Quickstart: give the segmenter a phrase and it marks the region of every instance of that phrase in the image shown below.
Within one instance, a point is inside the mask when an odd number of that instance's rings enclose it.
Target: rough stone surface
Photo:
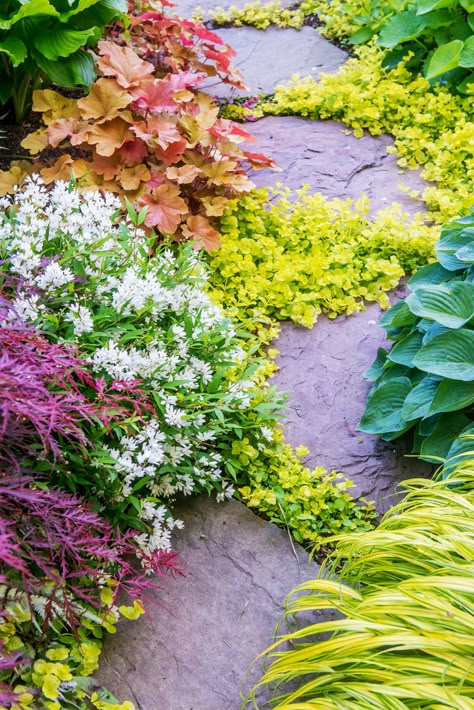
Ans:
[[[135,702],[137,710],[238,710],[241,704],[239,693],[242,682],[247,688],[258,679],[261,667],[258,663],[246,674],[249,664],[270,644],[287,591],[318,573],[315,564],[309,565],[306,553],[296,544],[292,545],[286,532],[262,521],[240,503],[234,501],[218,504],[207,498],[199,498],[179,505],[175,515],[185,521],[185,528],[175,542],[188,577],[169,582],[165,590],[154,594],[160,606],[150,605],[151,623],[143,617],[137,622],[121,624],[116,635],[107,638],[98,679],[121,698],[129,698]]]
[[[272,381],[281,389],[289,392],[289,411],[285,426],[286,438],[295,445],[302,444],[309,448],[308,465],[340,470],[356,484],[354,492],[376,501],[378,511],[383,513],[395,503],[397,485],[406,478],[430,475],[431,466],[414,458],[406,458],[407,450],[403,443],[383,442],[377,437],[358,432],[356,428],[364,409],[367,395],[372,385],[362,376],[373,362],[379,347],[386,345],[383,329],[376,325],[382,313],[377,304],[368,304],[366,311],[332,320],[322,316],[311,330],[284,323],[276,346],[280,351],[277,362],[281,368]],[[402,287],[393,296],[394,301],[405,294]]]
[[[318,191],[330,197],[357,198],[364,192],[373,200],[373,210],[381,209],[395,200],[410,212],[423,209],[423,204],[412,199],[397,186],[401,183],[410,188],[422,191],[427,185],[420,177],[418,171],[408,171],[402,175],[396,163],[396,156],[387,154],[387,147],[393,144],[391,137],[384,135],[376,137],[366,134],[361,138],[355,138],[342,123],[331,121],[314,121],[297,117],[267,117],[247,126],[258,140],[257,147],[258,151],[273,157],[283,172],[277,172],[266,169],[252,174],[252,178],[258,186],[268,186],[282,181],[286,186],[296,189],[306,183],[310,185],[312,191]]]
[[[232,63],[243,75],[248,90],[241,91],[225,85],[213,86],[208,91],[219,97],[265,94],[273,93],[277,85],[288,82],[295,73],[316,76],[321,72],[334,72],[347,59],[347,54],[330,43],[311,27],[304,27],[300,30],[279,28],[272,26],[263,31],[248,27],[215,30],[238,54]]]

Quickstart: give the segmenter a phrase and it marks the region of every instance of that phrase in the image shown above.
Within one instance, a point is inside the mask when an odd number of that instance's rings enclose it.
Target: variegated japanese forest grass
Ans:
[[[385,515],[379,527],[367,533],[340,537],[333,557],[323,570],[320,577],[299,586],[288,597],[284,618],[293,625],[302,614],[307,624],[308,614],[337,614],[339,618],[312,624],[284,634],[263,654],[271,663],[249,697],[254,708],[262,707],[255,698],[255,692],[262,684],[275,687],[273,698],[266,706],[279,710],[306,710],[317,708],[328,710],[410,710],[455,708],[461,710],[474,709],[474,666],[472,631],[474,613],[474,451],[473,458],[458,464],[448,478],[442,481],[412,480],[405,483],[406,498]]]

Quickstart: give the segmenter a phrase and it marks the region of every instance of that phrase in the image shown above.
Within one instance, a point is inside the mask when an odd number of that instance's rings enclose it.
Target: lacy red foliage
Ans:
[[[45,628],[59,611],[73,629],[77,623],[81,612],[80,602],[100,608],[100,587],[104,578],[109,578],[116,596],[122,589],[134,598],[157,586],[147,574],[151,570],[160,574],[178,571],[174,554],[156,553],[147,557],[140,551],[139,556],[144,564],[137,570],[130,559],[136,559],[135,531],[121,534],[77,497],[56,488],[48,488],[47,481],[38,474],[38,463],[52,457],[56,465],[61,466],[61,449],[68,445],[80,447],[87,442],[84,426],[93,418],[104,426],[124,412],[122,404],[130,406],[131,394],[125,383],[115,383],[112,394],[107,393],[102,380],[95,381],[85,371],[72,350],[48,342],[38,333],[15,320],[15,313],[6,300],[1,299],[0,309],[4,324],[0,328],[0,580],[9,585],[13,579],[21,578],[21,588],[29,598],[38,593],[48,596],[44,620]],[[79,388],[85,385],[95,394],[90,402]],[[137,392],[137,384],[132,382],[133,395]]]

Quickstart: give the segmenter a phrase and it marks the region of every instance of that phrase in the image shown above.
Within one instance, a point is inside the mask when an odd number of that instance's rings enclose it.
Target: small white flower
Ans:
[[[75,335],[79,336],[85,333],[93,331],[94,325],[92,314],[88,308],[79,304],[76,304],[71,307],[65,319],[72,321],[74,329]]]

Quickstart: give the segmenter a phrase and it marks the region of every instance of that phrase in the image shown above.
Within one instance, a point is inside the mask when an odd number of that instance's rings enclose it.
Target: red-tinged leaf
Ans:
[[[140,84],[145,79],[154,73],[154,68],[152,64],[141,59],[134,50],[128,47],[121,47],[115,43],[110,41],[101,41],[98,46],[101,57],[97,63],[103,74],[107,76],[112,76],[116,78],[119,85],[126,89]]]
[[[92,86],[88,95],[77,102],[83,118],[88,119],[111,119],[117,116],[121,110],[129,105],[132,99],[131,95],[126,91],[113,79],[99,78]]]
[[[130,166],[138,165],[148,154],[148,149],[146,145],[142,140],[135,139],[133,140],[126,140],[119,150],[119,154],[123,157],[123,162]]]
[[[50,146],[56,147],[66,138],[70,140],[71,145],[77,146],[86,141],[90,128],[88,124],[73,118],[65,118],[57,121],[48,126],[47,131]]]
[[[216,137],[227,138],[233,138],[234,143],[247,142],[256,142],[256,138],[250,134],[250,133],[234,122],[230,120],[221,118],[215,121],[214,125],[210,127],[209,132]]]
[[[227,73],[230,69],[231,58],[233,55],[223,51],[219,51],[208,48],[204,48],[203,53],[205,57],[214,61],[218,69],[221,69]]]
[[[180,142],[183,138],[175,122],[171,119],[163,118],[158,116],[150,115],[147,120],[136,123],[132,126],[132,130],[138,138],[148,142],[153,139],[154,143],[165,149],[171,144],[176,142]]]
[[[243,151],[244,154],[247,161],[251,164],[254,169],[258,170],[266,168],[270,168],[276,171],[281,171],[281,168],[279,168],[274,160],[262,154],[247,152],[249,151]]]
[[[147,186],[150,192],[157,187],[166,183],[167,182],[162,172],[156,170],[152,170],[150,179],[147,182]]]
[[[176,142],[170,145],[165,149],[163,149],[158,146],[156,147],[154,152],[156,157],[167,165],[172,165],[179,161],[186,149],[187,145],[187,141],[183,139],[178,142]]]
[[[195,35],[201,39],[206,40],[213,43],[217,45],[222,45],[224,44],[222,39],[219,35],[196,23],[193,29]],[[234,53],[235,54],[234,50],[230,50]]]
[[[194,179],[200,175],[200,169],[196,166],[187,164],[179,167],[168,167],[166,171],[166,175],[168,179],[179,184],[187,184],[192,183]]]
[[[196,249],[200,249],[204,248],[207,252],[218,248],[221,244],[220,235],[211,225],[209,221],[204,217],[199,215],[191,215],[186,221],[182,228],[182,232],[185,237],[196,242],[192,245]]]
[[[104,156],[111,156],[119,148],[123,145],[126,140],[133,140],[133,135],[131,134],[129,124],[118,117],[100,124],[94,124],[87,139],[90,144],[94,145],[98,154]]]
[[[145,195],[139,199],[138,204],[142,207],[147,206],[148,209],[145,220],[145,224],[150,227],[156,228],[160,231],[167,234],[173,234],[176,230],[181,221],[182,215],[186,214],[188,210],[186,203],[180,196],[180,189],[173,185],[163,184],[153,190],[151,194]]]
[[[95,173],[101,176],[106,180],[112,180],[121,171],[121,160],[120,151],[116,151],[118,152],[109,157],[95,155],[92,164],[92,168]]]
[[[163,79],[148,80],[141,83],[141,85],[131,89],[131,93],[135,101],[135,105],[141,109],[152,110],[159,112],[174,112],[178,105],[175,94],[189,86],[193,87],[201,84],[205,77],[191,72],[184,72],[176,75],[169,74]]]

